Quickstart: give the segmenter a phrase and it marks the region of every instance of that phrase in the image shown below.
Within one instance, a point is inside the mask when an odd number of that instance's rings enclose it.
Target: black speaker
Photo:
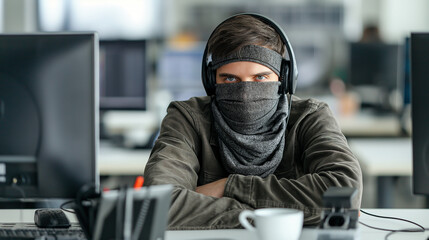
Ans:
[[[279,79],[281,80],[280,94],[294,94],[296,87],[298,75],[298,71],[294,53],[291,45],[285,33],[280,26],[270,19],[266,17],[259,14],[251,13],[243,13],[241,14],[233,15],[225,20],[214,29],[207,42],[209,42],[213,34],[217,29],[220,26],[227,21],[237,16],[244,15],[248,15],[253,17],[272,27],[279,35],[281,39],[285,46],[289,56],[289,60],[283,57],[281,67]],[[208,44],[207,44],[204,51],[202,63],[202,81],[206,92],[208,96],[215,95],[216,74],[214,69],[212,69],[212,62],[207,60],[208,50]]]

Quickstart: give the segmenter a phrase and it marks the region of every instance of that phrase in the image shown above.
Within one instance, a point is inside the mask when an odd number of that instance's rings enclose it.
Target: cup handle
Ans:
[[[245,210],[241,212],[239,216],[239,220],[242,226],[247,229],[251,231],[255,231],[256,230],[249,222],[247,218],[255,219],[255,213],[254,215],[253,211],[247,210]]]

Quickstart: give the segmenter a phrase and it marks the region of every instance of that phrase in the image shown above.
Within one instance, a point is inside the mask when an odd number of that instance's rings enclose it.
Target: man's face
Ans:
[[[233,62],[222,66],[217,69],[216,74],[216,84],[233,83],[243,82],[247,81],[256,82],[279,81],[279,77],[269,68],[265,66],[254,62],[240,61],[238,62]]]

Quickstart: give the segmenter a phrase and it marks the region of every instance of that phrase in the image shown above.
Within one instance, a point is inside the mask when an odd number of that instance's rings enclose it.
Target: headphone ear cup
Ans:
[[[215,72],[212,68],[212,67],[211,63],[209,63],[206,70],[206,76],[207,84],[208,88],[206,92],[207,92],[208,96],[211,96],[215,94],[215,84],[216,80],[215,76]]]
[[[294,94],[296,89],[298,77],[298,71],[297,66],[295,61],[295,64],[293,66],[289,66],[291,67],[291,70],[289,72],[289,79],[290,77],[289,84],[289,92],[290,94]]]
[[[290,78],[289,73],[290,63],[288,60],[284,59],[282,59],[281,69],[280,73],[281,85],[280,93],[283,94],[289,93],[290,84],[289,81]]]

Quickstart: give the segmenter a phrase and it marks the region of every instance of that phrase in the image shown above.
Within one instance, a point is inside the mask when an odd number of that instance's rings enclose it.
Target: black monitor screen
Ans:
[[[146,55],[146,44],[144,40],[100,40],[100,108],[104,110],[128,109],[144,110],[146,107],[146,78],[147,70]]]
[[[350,78],[349,83],[354,86],[363,86],[361,85],[375,86],[384,89],[393,89],[397,88],[398,78],[399,45],[379,43],[351,43],[350,48],[350,55],[349,72]]]
[[[382,43],[350,43],[349,77],[348,83],[353,91],[355,91],[360,97],[362,108],[376,110],[376,112],[384,112],[389,113],[399,111],[402,104],[402,98],[400,97],[402,92],[402,72],[403,56],[399,45]]]
[[[412,92],[411,96],[412,112],[412,135],[413,157],[413,187],[414,193],[419,194],[429,195],[429,113],[428,109],[429,97],[428,93],[429,87],[429,69],[428,65],[429,61],[429,33],[411,33],[411,80]]]
[[[98,39],[95,33],[41,33],[37,34],[0,35],[0,202],[9,199],[33,199],[58,198],[63,199],[74,198],[81,187],[87,184],[98,186],[97,153],[98,137]]]

